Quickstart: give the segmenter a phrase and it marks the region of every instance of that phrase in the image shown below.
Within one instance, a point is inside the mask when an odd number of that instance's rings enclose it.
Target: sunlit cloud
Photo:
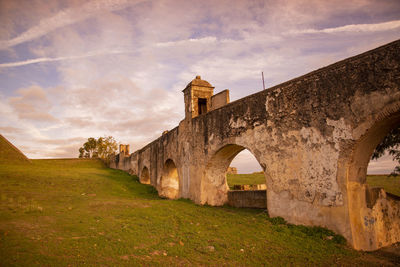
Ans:
[[[396,21],[391,21],[387,22],[372,24],[354,24],[337,27],[332,28],[316,29],[309,29],[289,31],[288,34],[307,34],[328,33],[326,34],[335,33],[346,33],[369,32],[373,32],[386,31],[396,29],[400,27],[400,20],[394,20]]]
[[[15,127],[9,126],[7,127],[0,127],[0,132],[2,133],[19,134],[23,132],[23,129]]]
[[[394,169],[399,163],[396,161],[394,161],[392,156],[386,153],[382,157],[377,160],[370,160],[367,171],[368,174],[386,174],[391,173]]]
[[[0,41],[0,49],[5,49],[38,38],[51,32],[59,28],[70,25],[96,15],[104,11],[115,11],[123,8],[129,5],[136,4],[144,1],[139,0],[135,1],[125,0],[95,0],[97,1],[92,1],[83,5],[78,8],[71,8],[64,10],[62,10],[55,15],[51,17],[42,19],[38,25],[34,26],[16,37],[9,40],[4,40]]]
[[[194,43],[206,44],[213,43],[217,41],[217,38],[213,36],[208,36],[210,37],[199,38],[197,39],[193,38],[185,40],[182,40],[170,42],[164,42],[158,43],[157,42],[156,47],[173,47],[185,45],[196,44]]]
[[[115,50],[117,51],[101,51],[91,52],[84,55],[75,56],[59,57],[52,58],[46,57],[38,58],[15,62],[5,63],[0,64],[0,68],[6,68],[23,66],[27,65],[40,63],[47,62],[52,62],[68,60],[74,60],[93,57],[101,56],[105,55],[109,55],[126,54],[131,53],[128,51],[121,51]]]
[[[37,86],[30,86],[32,87],[19,89],[17,92],[18,96],[9,98],[10,105],[14,110],[20,119],[31,120],[45,122],[56,122],[58,119],[46,111],[52,107],[52,105],[48,99],[46,93],[41,87]]]

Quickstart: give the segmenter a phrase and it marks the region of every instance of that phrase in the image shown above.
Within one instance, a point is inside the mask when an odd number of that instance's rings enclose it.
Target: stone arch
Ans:
[[[140,177],[140,182],[143,184],[150,184],[150,174],[149,169],[145,166],[144,166],[141,172]]]
[[[209,160],[204,171],[201,182],[201,203],[216,206],[218,206],[226,204],[228,200],[228,196],[227,194],[229,190],[226,177],[226,173],[229,166],[232,161],[236,156],[238,154],[246,148],[256,159],[260,164],[260,162],[256,155],[248,148],[240,145],[234,144],[228,144],[223,146],[214,153]],[[265,169],[264,174],[265,176]]]
[[[383,189],[375,188],[370,188],[366,183],[367,167],[373,152],[376,147],[388,133],[392,129],[400,124],[400,104],[394,104],[387,107],[384,111],[379,113],[374,121],[368,121],[369,126],[355,143],[349,160],[346,169],[346,175],[349,218],[352,236],[352,242],[355,249],[368,250],[374,250],[400,241],[400,199],[386,193]]]
[[[163,167],[162,177],[161,177],[159,189],[159,195],[170,199],[177,199],[179,196],[179,187],[180,181],[177,168],[173,160],[169,159],[167,159]]]

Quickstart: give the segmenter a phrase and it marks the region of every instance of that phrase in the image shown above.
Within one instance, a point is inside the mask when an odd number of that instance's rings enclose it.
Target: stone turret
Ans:
[[[206,113],[211,110],[211,98],[213,95],[214,88],[208,81],[202,80],[200,76],[196,76],[196,78],[191,81],[182,92],[184,93],[185,109],[185,119],[191,119],[198,116]]]
[[[120,144],[119,149],[120,154],[121,156],[128,157],[129,155],[129,143],[128,145]]]

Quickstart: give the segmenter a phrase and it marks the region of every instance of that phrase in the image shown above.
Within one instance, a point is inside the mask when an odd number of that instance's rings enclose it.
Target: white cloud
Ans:
[[[54,116],[49,113],[48,112],[52,105],[48,99],[45,91],[41,87],[37,86],[32,86],[28,88],[22,88],[17,90],[18,96],[12,97],[9,98],[9,103],[16,113],[20,119],[27,120],[32,120],[40,122],[56,122],[57,120]]]
[[[52,58],[48,57],[44,57],[40,58],[30,59],[22,61],[6,63],[2,63],[0,64],[0,68],[18,67],[21,66],[46,62],[53,62],[67,60],[74,60],[87,58],[101,56],[105,55],[109,55],[126,54],[131,53],[131,51],[120,51],[116,50],[114,51],[110,50],[112,51],[95,51],[87,53],[87,54],[75,56],[59,57]]]
[[[377,160],[370,160],[367,171],[368,174],[390,174],[399,163],[395,161],[393,161],[392,156],[386,153],[386,154]]]
[[[337,27],[332,28],[318,29],[307,29],[301,30],[289,31],[288,34],[305,34],[328,33],[346,33],[369,32],[373,32],[386,31],[396,29],[400,27],[400,20],[394,20],[396,21],[391,21],[387,22],[371,24],[354,24]]]
[[[164,42],[156,43],[155,47],[174,47],[187,45],[191,45],[196,43],[205,44],[215,43],[217,39],[217,38],[213,36],[208,36],[210,37],[198,38],[192,38],[184,40],[174,41],[168,42]]]
[[[95,0],[97,1],[92,1],[83,5],[78,8],[71,8],[64,10],[62,10],[53,16],[48,18],[42,19],[38,25],[34,26],[26,31],[15,37],[9,40],[4,40],[0,41],[0,49],[4,49],[29,41],[45,35],[54,30],[81,21],[105,11],[113,11],[121,9],[131,4],[136,4],[144,1],[115,0]]]

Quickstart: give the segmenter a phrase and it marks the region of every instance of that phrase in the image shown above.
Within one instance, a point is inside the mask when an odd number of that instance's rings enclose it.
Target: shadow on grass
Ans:
[[[109,173],[102,175],[105,179],[113,180],[124,186],[125,189],[134,197],[139,197],[145,199],[162,199],[158,195],[157,190],[153,186],[149,185],[141,184],[138,177],[135,175],[132,176],[124,171],[120,170],[113,169],[109,169]]]
[[[323,227],[317,226],[311,226],[297,225],[291,224],[286,222],[284,218],[280,217],[270,217],[266,212],[262,215],[265,216],[266,220],[270,222],[273,226],[276,231],[288,230],[294,234],[305,234],[305,235],[315,239],[332,240],[335,244],[345,245],[347,241],[342,235],[337,234],[331,230]]]
[[[397,267],[400,262],[400,242],[396,243],[391,246],[382,248],[376,251],[372,252],[367,252],[368,254],[372,254],[382,259],[387,259]]]

